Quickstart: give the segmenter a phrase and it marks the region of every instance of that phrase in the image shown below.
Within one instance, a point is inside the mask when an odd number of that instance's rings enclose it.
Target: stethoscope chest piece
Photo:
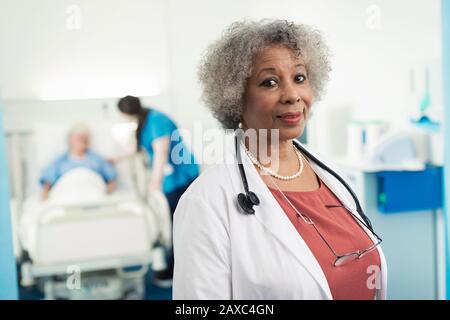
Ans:
[[[258,205],[260,204],[260,200],[259,199],[254,192],[250,191],[249,190],[247,194],[241,193],[238,196],[238,202],[243,211],[248,214],[255,214],[255,210],[253,208],[254,205]]]
[[[256,206],[260,204],[260,200],[259,199],[254,192],[250,191],[248,193],[248,197],[250,201],[253,205],[257,205]]]

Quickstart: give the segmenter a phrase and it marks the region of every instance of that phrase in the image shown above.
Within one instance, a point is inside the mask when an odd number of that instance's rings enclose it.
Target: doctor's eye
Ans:
[[[296,83],[300,83],[300,84],[306,81],[306,79],[307,79],[305,75],[301,74],[297,74],[294,79]]]
[[[277,81],[275,79],[271,78],[265,80],[259,85],[261,86],[271,88],[277,85]]]

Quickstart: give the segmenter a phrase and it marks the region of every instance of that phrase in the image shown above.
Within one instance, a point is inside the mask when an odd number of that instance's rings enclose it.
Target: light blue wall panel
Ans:
[[[10,197],[9,188],[9,181],[6,158],[6,150],[3,127],[3,116],[2,107],[0,104],[0,299],[18,299],[18,294],[15,261],[13,250],[11,225],[9,201]]]
[[[444,199],[446,230],[446,293],[447,299],[450,299],[450,248],[449,241],[450,223],[449,219],[450,199],[450,131],[449,127],[450,123],[450,0],[442,0],[442,12],[443,34],[443,61],[444,89],[445,117],[444,121],[445,147],[445,157],[444,180]]]

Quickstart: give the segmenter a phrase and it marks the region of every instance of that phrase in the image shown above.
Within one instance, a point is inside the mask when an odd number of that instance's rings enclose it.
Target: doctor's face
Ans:
[[[243,121],[244,128],[263,129],[279,129],[280,141],[283,141],[299,137],[303,133],[306,120],[309,116],[313,97],[313,92],[309,82],[305,64],[302,58],[298,56],[289,48],[282,46],[272,46],[264,49],[254,59],[251,75],[248,79],[244,96]]]

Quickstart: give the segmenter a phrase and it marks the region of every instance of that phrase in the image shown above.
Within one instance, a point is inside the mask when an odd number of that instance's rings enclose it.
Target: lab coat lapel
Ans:
[[[306,269],[318,283],[324,292],[328,299],[332,299],[332,295],[325,276],[320,265],[309,248],[290,221],[279,204],[265,184],[256,169],[247,157],[243,156],[243,162],[248,181],[252,191],[257,194],[261,202],[259,206],[255,206],[255,218],[268,229],[273,235],[277,239],[304,265]],[[241,155],[246,155],[241,145]]]

